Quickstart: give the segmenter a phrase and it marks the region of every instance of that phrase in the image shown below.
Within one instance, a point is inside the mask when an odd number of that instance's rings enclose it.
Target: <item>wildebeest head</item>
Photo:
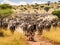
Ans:
[[[50,31],[51,25],[51,23],[47,22],[44,26],[45,29],[49,29],[47,30]]]
[[[53,27],[56,27],[57,26],[57,22],[53,22],[55,23],[52,23]]]
[[[39,23],[37,27],[39,31],[40,30],[43,30],[44,28],[44,24],[40,23]]]
[[[8,27],[8,23],[7,22],[3,22],[2,27],[5,29],[9,28]]]
[[[34,24],[31,25],[31,23],[28,27],[28,30],[32,32],[36,31],[36,25]]]

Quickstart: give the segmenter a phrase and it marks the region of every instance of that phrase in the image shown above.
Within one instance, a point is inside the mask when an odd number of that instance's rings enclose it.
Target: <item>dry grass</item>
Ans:
[[[42,37],[43,35],[43,37],[53,41],[57,43],[60,43],[60,28],[56,27],[58,28],[53,28],[53,26],[49,32],[44,30],[43,33]]]
[[[20,33],[16,31],[15,31],[13,36],[9,30],[8,31],[4,31],[3,29],[4,35],[4,37],[0,37],[0,45],[27,45],[27,44],[23,35]]]
[[[24,38],[23,34],[20,33],[16,31],[15,31],[13,36],[12,33],[8,30],[9,31],[2,30],[3,33],[4,31],[4,37],[0,37],[0,45],[27,45],[26,41],[25,40],[25,36]],[[43,33],[42,37],[43,35],[43,37],[53,41],[59,43],[60,43],[60,28],[56,27],[58,28],[53,28],[53,27],[49,30],[51,31],[49,31],[44,30]]]

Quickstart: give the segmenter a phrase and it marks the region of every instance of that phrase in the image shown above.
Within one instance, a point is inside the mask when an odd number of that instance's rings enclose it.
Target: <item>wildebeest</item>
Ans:
[[[40,23],[39,23],[37,27],[38,31],[38,34],[41,35],[42,35],[43,30],[44,28],[44,24]]]
[[[55,27],[57,26],[57,20],[55,19],[54,18],[51,22],[52,26]]]
[[[57,26],[57,22],[53,22],[52,25],[52,26],[56,28]]]
[[[25,22],[20,25],[20,27],[23,29],[24,35],[28,36],[27,35],[27,30],[28,24]]]
[[[10,26],[10,30],[12,33],[13,34],[15,30],[15,25],[13,24]]]
[[[34,38],[36,30],[36,25],[34,24],[30,25],[32,24],[30,24],[27,29],[29,32],[29,39],[30,41],[34,41]]]
[[[2,27],[4,28],[2,29],[7,29],[8,25],[8,23],[7,22],[3,22]]]
[[[51,27],[51,23],[50,22],[46,22],[44,26],[44,28],[48,31],[50,31]]]

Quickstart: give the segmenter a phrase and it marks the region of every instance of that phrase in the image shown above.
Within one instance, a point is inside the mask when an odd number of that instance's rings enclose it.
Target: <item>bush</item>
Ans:
[[[0,4],[0,9],[7,9],[7,8],[11,9],[13,7],[11,5],[7,4]]]
[[[60,10],[56,10],[52,12],[52,14],[58,16],[60,19]]]
[[[0,37],[0,45],[27,45],[27,43],[25,39],[24,35],[16,31],[15,32],[13,36],[10,31],[11,30],[4,31],[6,30],[2,29],[4,34],[4,37]]]
[[[47,13],[49,11],[50,7],[45,7],[44,9]]]
[[[12,9],[6,9],[2,10],[1,8],[0,12],[0,16],[7,16],[11,14],[12,13],[13,13]]]
[[[9,15],[12,14],[13,10],[12,12],[12,6],[8,4],[0,4],[0,17],[4,17]]]

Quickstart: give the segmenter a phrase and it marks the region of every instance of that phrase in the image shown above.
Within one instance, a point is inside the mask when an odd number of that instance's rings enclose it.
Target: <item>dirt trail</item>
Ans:
[[[29,45],[56,45],[47,41],[49,40],[45,40],[41,37],[36,35],[35,38],[35,42],[31,41],[27,41]]]
[[[35,42],[31,41],[28,41],[26,36],[26,39],[28,43],[28,45],[57,45],[59,44],[54,44],[48,41],[50,40],[46,39],[44,41],[44,38],[40,37],[42,36],[39,36],[36,34],[34,38],[35,40]],[[20,28],[18,28],[15,30],[23,34],[23,30]]]

